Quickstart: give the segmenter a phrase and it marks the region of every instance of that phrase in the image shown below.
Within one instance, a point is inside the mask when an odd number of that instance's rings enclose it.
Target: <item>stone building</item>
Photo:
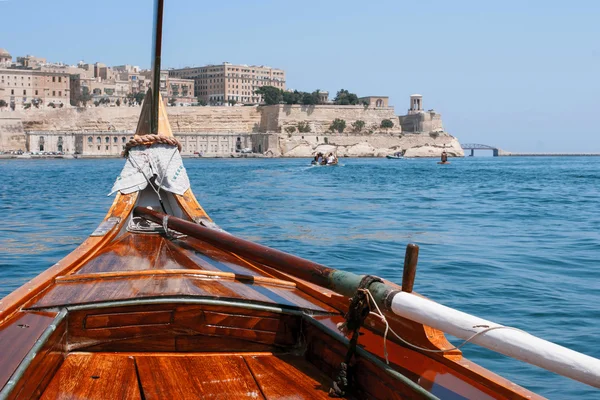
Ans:
[[[167,97],[165,98],[169,103],[173,100],[175,100],[175,104],[180,105],[195,103],[197,101],[194,95],[194,80],[188,79],[180,79],[171,77],[167,77]]]
[[[10,65],[12,62],[12,57],[11,55],[6,49],[0,48],[0,65]]]
[[[25,68],[34,69],[38,68],[47,63],[47,61],[45,58],[32,56],[33,55],[28,55],[21,57],[17,57],[17,64]]]
[[[249,133],[175,133],[176,138],[182,143],[182,155],[191,155],[198,154],[208,156],[228,156],[239,152],[243,149],[253,147],[253,135]]]
[[[68,73],[56,72],[49,72],[37,70],[14,68],[0,68],[0,100],[4,100],[12,108],[23,108],[36,102],[41,102],[41,104],[47,106],[51,104],[58,106],[70,105],[70,78]]]
[[[222,64],[169,70],[169,76],[179,78],[194,79],[196,96],[210,104],[225,104],[230,101],[246,104],[257,104],[262,101],[262,97],[256,94],[256,90],[263,86],[273,86],[285,91],[286,85],[285,71],[265,66],[236,65],[226,62]]]
[[[73,154],[76,150],[76,142],[77,134],[70,132],[27,132],[26,139],[27,150],[31,152],[56,152],[68,154]]]
[[[365,96],[367,97],[363,97],[359,98],[359,102],[368,104],[369,107],[388,107],[389,105],[389,97],[385,96]]]
[[[30,131],[25,134],[26,138],[26,150],[30,152],[63,152],[67,154],[76,154],[87,156],[105,157],[110,156],[120,156],[125,148],[126,143],[133,138],[133,132],[123,132],[113,131],[88,133],[84,132],[44,132]],[[181,155],[189,156],[198,155],[227,157],[246,148],[267,149],[267,145],[262,143],[262,138],[255,139],[251,133],[174,133],[182,145]]]
[[[91,133],[81,132],[77,132],[73,133],[75,140],[75,153],[88,156],[119,156],[125,148],[126,143],[134,136],[132,132],[127,132],[110,131],[106,132],[95,132]]]
[[[168,71],[161,71],[160,78],[160,90],[163,100],[168,103],[174,99],[176,104],[179,105],[195,103],[196,100],[194,88],[195,84],[194,80],[190,79],[178,78],[171,76]],[[147,91],[151,84],[152,76],[152,70],[146,70],[141,72],[145,88],[144,91]]]
[[[441,115],[432,109],[427,111],[423,110],[423,103],[422,95],[418,94],[410,95],[410,106],[407,115],[399,116],[399,119],[403,132],[410,133],[419,133],[444,132]]]

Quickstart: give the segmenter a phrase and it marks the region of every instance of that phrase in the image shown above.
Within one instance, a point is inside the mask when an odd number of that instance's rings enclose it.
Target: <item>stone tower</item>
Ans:
[[[410,107],[408,111],[409,116],[410,115],[419,113],[423,111],[422,96],[423,95],[418,94],[414,94],[410,96]]]
[[[0,48],[0,64],[11,64],[12,62],[12,57],[8,51],[2,48]]]

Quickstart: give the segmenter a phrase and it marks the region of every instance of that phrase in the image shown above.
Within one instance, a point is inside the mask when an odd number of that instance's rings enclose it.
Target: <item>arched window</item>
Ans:
[[[88,143],[93,143],[93,137],[88,137]]]
[[[380,99],[379,98],[376,102],[376,107],[382,107],[383,105],[383,101]]]
[[[113,140],[114,143],[117,143],[118,142],[118,138],[116,137],[114,137]]]
[[[110,137],[106,136],[108,137],[105,137],[105,142],[108,143],[110,142]]]
[[[44,151],[45,138],[42,135],[39,139],[39,151]]]
[[[96,140],[99,145],[101,142],[101,137],[97,137]]]
[[[122,143],[126,143],[126,139],[127,141],[126,137],[122,137]]]

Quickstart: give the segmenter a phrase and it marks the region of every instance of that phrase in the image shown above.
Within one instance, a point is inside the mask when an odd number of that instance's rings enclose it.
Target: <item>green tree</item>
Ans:
[[[292,126],[288,126],[284,129],[289,135],[290,133],[290,135],[296,131],[296,127]]]
[[[353,131],[357,133],[360,133],[364,127],[365,126],[365,122],[361,120],[358,120],[353,123],[352,122]]]
[[[383,119],[385,120],[382,120],[380,127],[386,129],[393,128],[394,124],[393,121],[392,121],[388,119]]]
[[[261,95],[265,104],[270,105],[279,104],[283,98],[283,94],[282,90],[272,86],[263,86],[258,89],[254,92],[258,95]]]
[[[303,122],[299,122],[297,126],[300,133],[310,133],[311,131],[310,125],[305,121],[301,121]]]
[[[177,101],[176,98],[171,98],[169,101],[169,105],[171,106],[175,106],[177,105]]]
[[[284,91],[282,94],[282,101],[286,104],[292,105],[293,104],[300,104],[302,100],[303,94],[303,92],[300,92],[296,90],[292,92]]]
[[[331,124],[329,129],[332,131],[336,131],[340,133],[342,133],[346,127],[346,121],[342,119],[336,118]]]
[[[354,105],[359,104],[358,96],[356,94],[352,93],[351,94],[348,90],[342,89],[338,91],[334,100],[334,103],[340,105]]]
[[[31,103],[24,103],[23,105],[25,110],[30,109],[32,105]]]
[[[47,105],[49,106],[47,107],[56,108],[55,104],[52,102],[51,102]]]
[[[4,100],[1,100],[0,98],[0,108],[3,108],[8,107],[8,103]]]
[[[235,106],[237,103],[237,101],[232,99],[230,100],[228,100],[229,105],[231,106]]]
[[[311,93],[305,92],[304,91],[302,98],[302,104],[305,105],[313,105],[317,104],[317,100],[315,98]]]

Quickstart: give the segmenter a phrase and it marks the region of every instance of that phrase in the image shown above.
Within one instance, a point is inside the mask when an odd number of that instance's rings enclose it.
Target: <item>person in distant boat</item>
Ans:
[[[444,149],[441,155],[441,162],[443,162],[443,163],[447,162],[448,156],[447,158],[447,154],[445,150]]]
[[[327,155],[325,154],[323,154],[321,158],[320,165],[327,165]]]
[[[322,153],[319,152],[317,155],[317,164],[319,164],[319,165],[323,163],[323,158],[324,158]]]
[[[333,153],[330,153],[328,157],[327,158],[327,165],[333,165],[337,163],[337,160]]]
[[[319,163],[319,155],[317,154],[311,162],[312,165],[318,165]]]

